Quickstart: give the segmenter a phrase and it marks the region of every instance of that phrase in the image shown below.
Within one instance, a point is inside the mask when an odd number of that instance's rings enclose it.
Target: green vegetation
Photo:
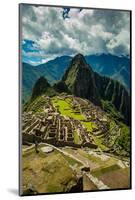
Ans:
[[[121,113],[117,111],[115,107],[111,102],[106,100],[105,102],[105,100],[101,100],[103,110],[104,110],[112,117],[116,120],[123,120],[124,119]]]
[[[68,100],[59,99],[55,97],[52,99],[52,101],[53,105],[58,108],[61,114],[74,119],[79,120],[84,120],[85,118],[84,116],[78,113],[75,113],[73,109],[72,108],[71,103],[70,105],[69,100],[67,101]]]
[[[87,130],[87,131],[92,132],[93,128],[96,128],[97,127],[95,123],[91,122],[81,122],[85,127]]]
[[[130,141],[131,137],[130,132],[130,128],[124,124],[122,123],[120,123],[121,131],[120,130],[120,135],[117,139],[117,143],[127,152],[130,153]]]
[[[113,120],[111,120],[110,125],[110,131],[116,126],[116,122]]]
[[[104,174],[110,172],[120,169],[120,167],[116,164],[109,166],[98,169],[92,172],[93,175],[97,177],[99,177]]]
[[[87,158],[91,161],[95,162],[99,164],[102,164],[103,162],[100,158],[89,154],[84,151],[80,149],[76,150],[80,153],[79,154],[86,158]]]
[[[94,140],[97,145],[98,145],[98,149],[99,147],[102,151],[106,151],[110,149],[105,145],[103,143],[103,139],[101,138],[97,138],[95,135]]]
[[[83,165],[79,162],[78,162],[70,157],[63,154],[63,156],[69,164],[69,165],[73,166],[76,165],[79,167]]]
[[[96,168],[94,167],[91,171],[92,173],[96,173],[96,172],[101,170],[106,167],[107,168],[109,168],[114,165],[117,165],[118,160],[113,157],[107,157],[109,158],[105,160],[103,159],[102,161],[102,156],[105,156],[103,155],[102,154],[100,158],[100,155],[96,154],[98,155],[94,154],[90,154],[81,149],[78,149],[77,152],[85,158],[88,159],[96,165],[94,166],[98,166]]]
[[[70,93],[67,86],[66,85],[63,81],[61,81],[57,82],[57,83],[53,85],[53,87],[55,90],[56,91],[59,93],[66,92],[66,93]]]
[[[32,111],[35,113],[38,112],[42,112],[45,104],[46,102],[46,100],[44,96],[38,96],[40,97],[35,98],[37,99],[31,100],[24,105],[24,109],[23,110],[27,112]]]
[[[130,132],[130,128],[126,125],[121,122],[117,121],[117,124],[116,122],[112,120],[110,123],[110,129],[109,131],[111,135],[111,133],[115,127],[116,126],[118,126],[120,130],[120,135],[119,133],[117,139],[116,137],[115,145],[118,145],[129,154],[130,152],[130,137],[131,139]],[[120,151],[119,153],[121,154]]]
[[[72,165],[74,161],[71,159],[66,157],[66,160],[65,157],[60,153],[57,152],[59,151],[54,151],[48,154],[44,153],[41,154],[41,152],[37,154],[34,149],[34,148],[32,149],[27,151],[23,153],[23,192],[26,196],[26,194],[30,194],[30,188],[28,187],[32,187],[34,191],[34,194],[58,192],[67,192],[77,183],[77,179],[75,174],[71,168],[69,167],[68,162],[72,163]]]
[[[48,87],[45,93],[46,96],[53,97],[58,94],[53,87],[49,87],[49,89]]]
[[[75,144],[81,144],[81,140],[77,132],[75,130],[74,133],[74,140]]]
[[[94,127],[95,129],[97,127],[95,123],[91,122],[81,122],[85,127],[93,139],[95,143],[96,144],[97,144],[99,148],[100,148],[104,151],[107,151],[108,150],[108,146],[107,148],[103,143],[103,142],[102,138],[97,138],[96,136],[92,135],[92,131]]]

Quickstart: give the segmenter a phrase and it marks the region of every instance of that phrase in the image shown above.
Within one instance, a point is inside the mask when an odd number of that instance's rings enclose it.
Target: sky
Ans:
[[[104,53],[107,54],[111,54],[119,56],[123,55],[128,57],[130,53],[130,14],[128,11],[110,10],[88,9],[56,7],[33,6],[31,5],[22,5],[21,10],[22,37],[22,61],[30,64],[35,65],[41,64],[53,59],[64,55],[73,56],[79,53],[86,55],[100,54]]]

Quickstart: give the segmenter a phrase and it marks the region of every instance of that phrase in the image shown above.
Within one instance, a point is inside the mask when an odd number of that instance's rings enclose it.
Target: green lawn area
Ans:
[[[85,127],[88,131],[92,132],[93,128],[97,128],[96,127],[95,123],[91,122],[81,122]]]
[[[77,132],[75,130],[74,135],[74,140],[75,144],[81,144],[81,140]]]
[[[85,118],[84,116],[78,113],[77,112],[76,114],[72,108],[71,103],[70,105],[69,99],[67,100],[60,99],[54,98],[53,97],[52,102],[55,107],[59,107],[58,108],[61,114],[66,116],[69,117],[70,117],[77,120],[84,120]]]
[[[93,155],[91,155],[80,149],[77,150],[79,154],[88,159],[89,159],[89,160],[102,165],[104,163],[100,158]]]
[[[70,157],[63,154],[63,156],[69,164],[69,165],[73,165],[71,166],[77,165],[78,167],[82,166],[82,163],[78,162],[75,160],[71,158]]]
[[[109,166],[98,169],[91,173],[95,176],[98,177],[99,177],[104,174],[108,172],[110,172],[120,169],[120,167],[116,164]]]

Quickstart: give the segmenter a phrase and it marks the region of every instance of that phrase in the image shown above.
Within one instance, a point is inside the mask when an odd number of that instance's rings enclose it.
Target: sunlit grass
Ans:
[[[87,130],[88,131],[92,132],[93,128],[97,128],[96,127],[95,123],[91,122],[82,122],[82,123],[85,127]]]
[[[104,174],[110,172],[115,171],[120,169],[120,167],[116,164],[113,165],[104,167],[96,170],[92,172],[93,175],[97,177],[99,177]]]
[[[57,107],[61,114],[68,117],[78,120],[84,120],[85,118],[84,116],[78,113],[77,112],[76,114],[72,108],[71,104],[69,103],[69,99],[68,101],[66,100],[59,99],[53,98],[52,103],[53,101],[54,106]]]
[[[75,144],[81,144],[81,140],[77,132],[75,130],[74,135],[74,140]]]

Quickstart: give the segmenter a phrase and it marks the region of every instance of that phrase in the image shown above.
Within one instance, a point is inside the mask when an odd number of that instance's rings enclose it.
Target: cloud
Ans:
[[[37,51],[37,56],[41,57],[41,53],[43,55],[41,62],[44,59],[48,60],[55,56],[68,55],[73,55],[77,53],[81,53],[85,55],[95,54],[100,53],[111,53],[119,56],[122,55],[129,55],[130,49],[130,14],[128,11],[100,10],[93,9],[61,8],[38,6],[22,5],[22,34],[24,45],[27,40],[33,41],[33,46],[28,48],[26,54],[30,56],[28,51]]]

